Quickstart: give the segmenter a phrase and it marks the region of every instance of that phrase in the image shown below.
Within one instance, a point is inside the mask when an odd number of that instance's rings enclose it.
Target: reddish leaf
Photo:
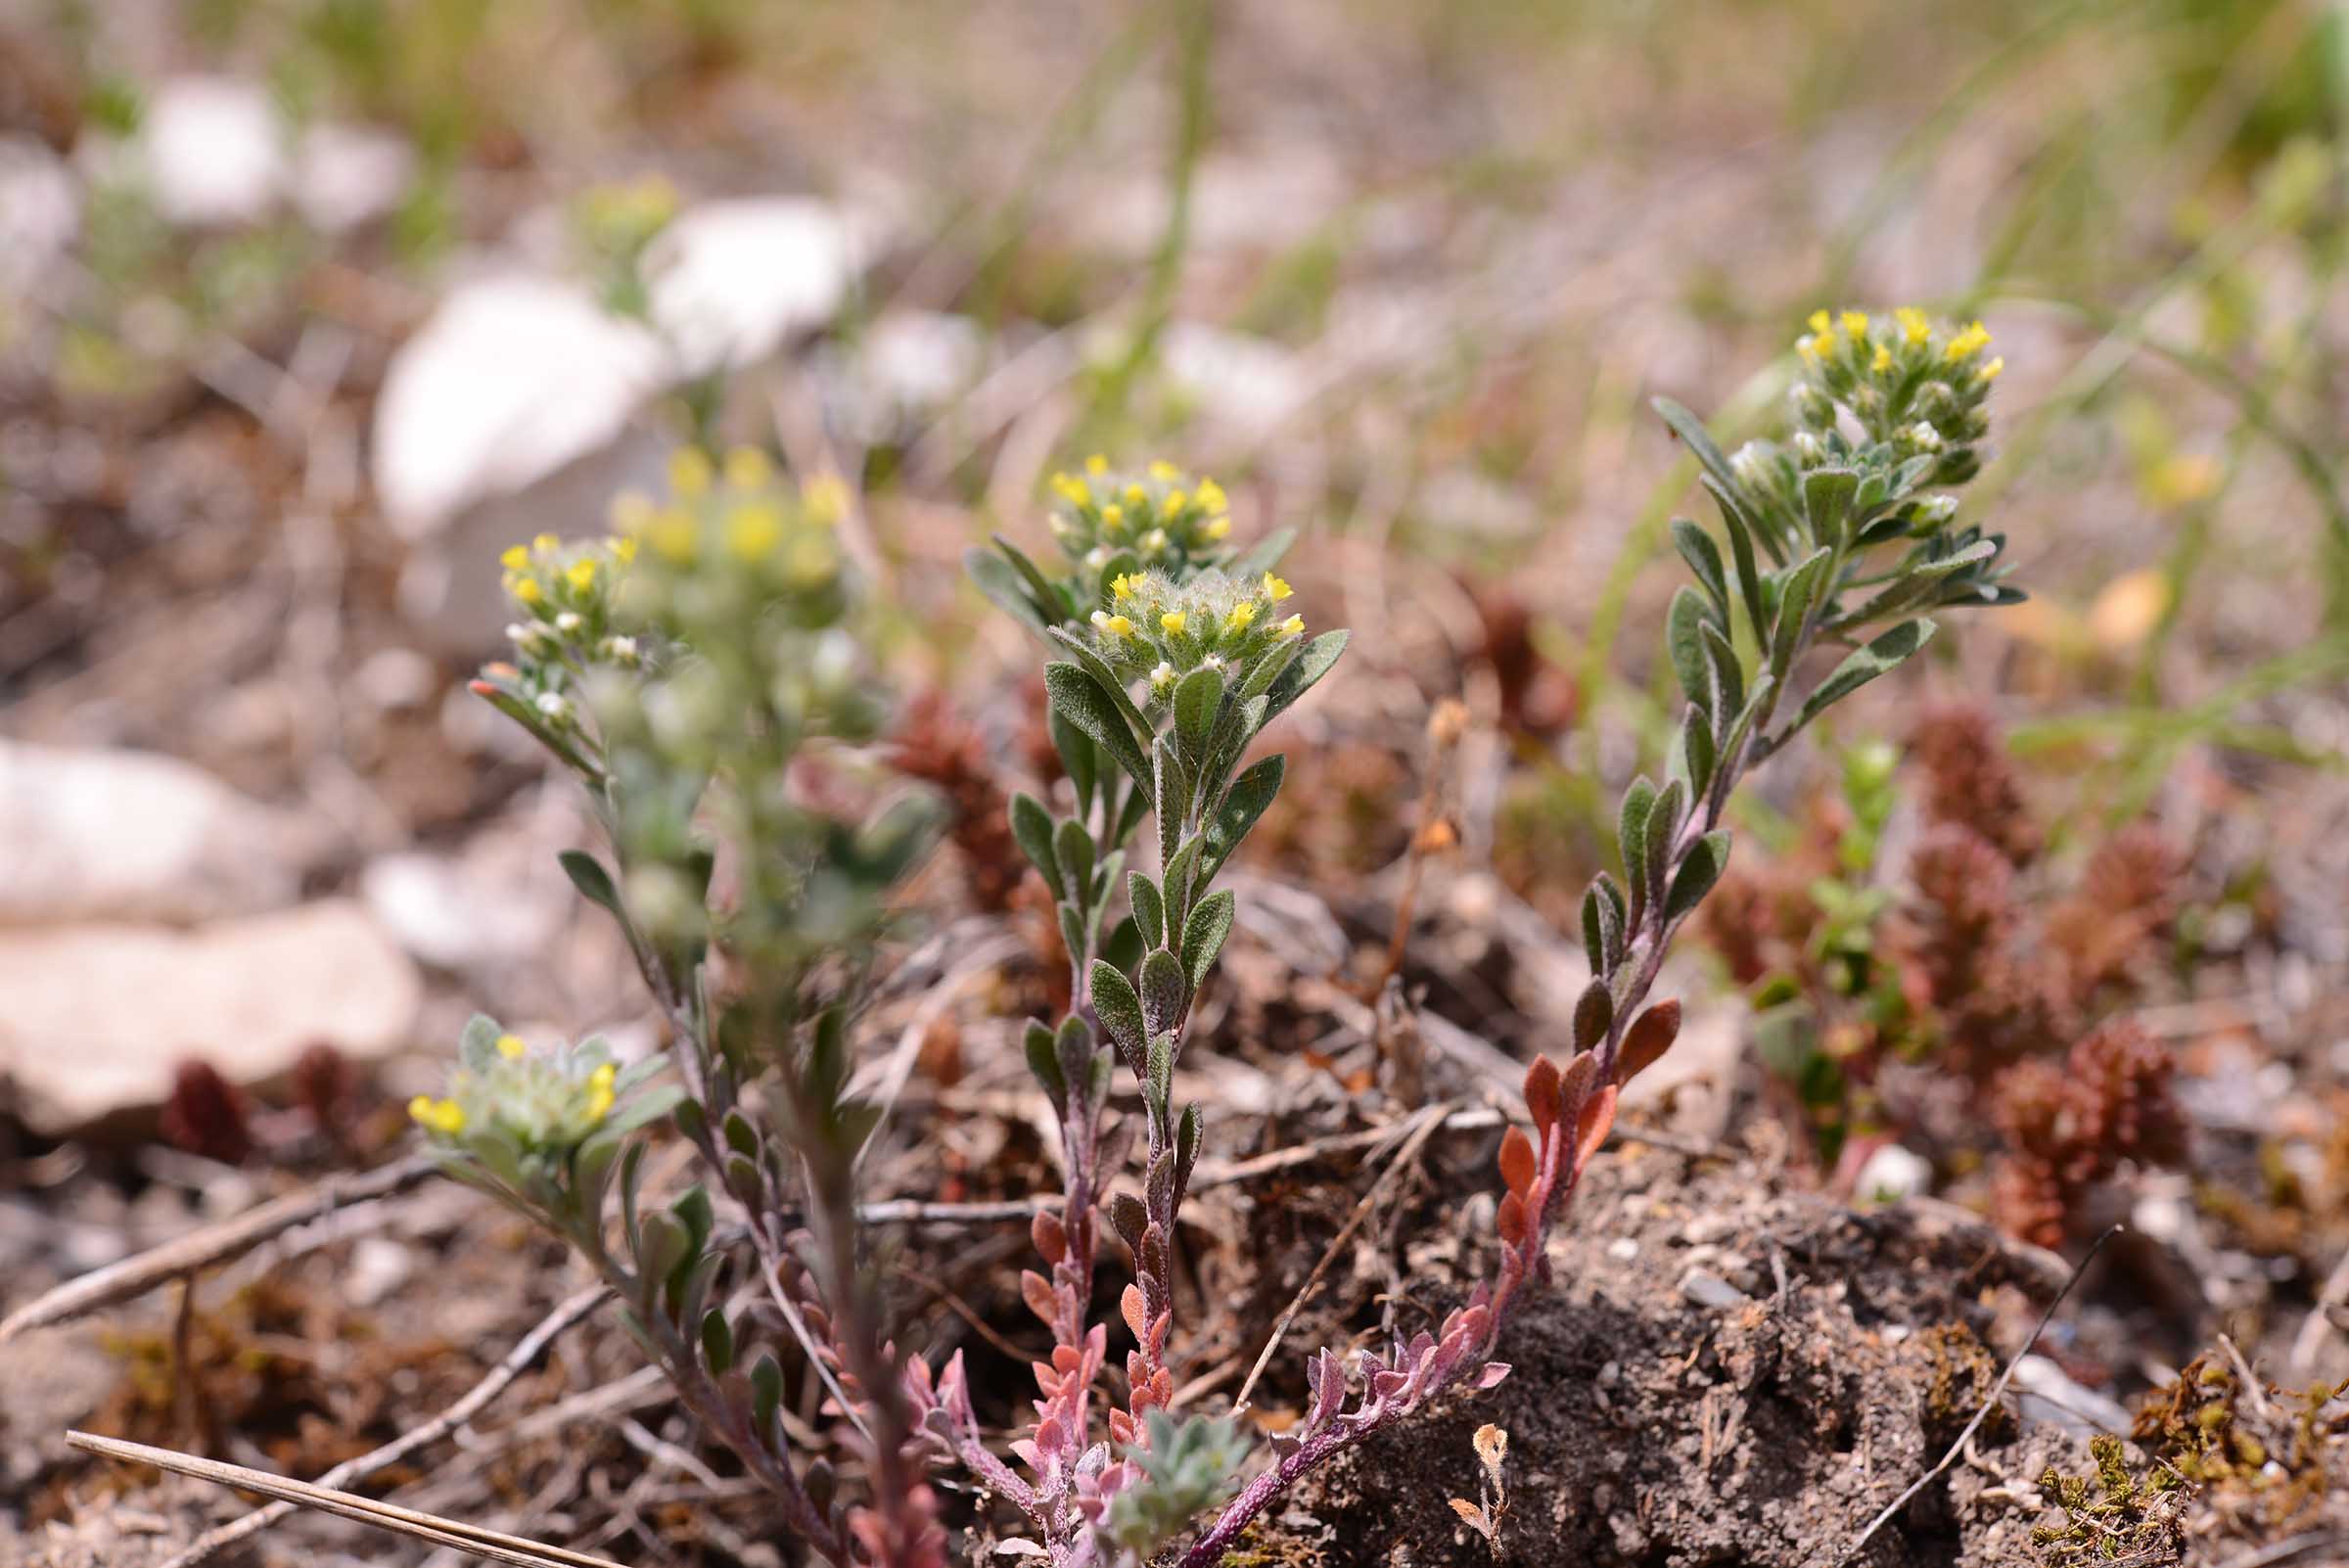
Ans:
[[[1128,1284],[1121,1296],[1121,1312],[1126,1324],[1138,1342],[1145,1337],[1147,1321],[1146,1305],[1141,1291],[1136,1285]]]
[[[1530,1140],[1519,1128],[1512,1126],[1505,1130],[1500,1146],[1498,1160],[1499,1170],[1509,1192],[1522,1200],[1526,1197],[1537,1173],[1537,1155]]]
[[[1497,1228],[1501,1239],[1510,1246],[1520,1245],[1525,1238],[1526,1222],[1526,1209],[1524,1203],[1515,1192],[1509,1192],[1501,1198],[1497,1217]]]
[[[1560,1113],[1560,1074],[1554,1063],[1545,1056],[1539,1056],[1528,1070],[1524,1089],[1528,1110],[1538,1130],[1545,1134],[1558,1120]]]
[[[1032,1270],[1022,1270],[1021,1289],[1024,1302],[1036,1316],[1048,1325],[1054,1323],[1057,1302],[1051,1286],[1042,1276]]]
[[[1049,1265],[1057,1265],[1065,1259],[1068,1250],[1066,1230],[1058,1217],[1048,1212],[1038,1212],[1032,1222],[1032,1239],[1037,1251]]]
[[[1681,1019],[1681,1003],[1677,999],[1667,999],[1648,1008],[1628,1031],[1621,1045],[1613,1081],[1619,1085],[1627,1084],[1640,1072],[1664,1055],[1677,1038]]]
[[[1579,1120],[1597,1076],[1596,1053],[1586,1051],[1572,1058],[1561,1073],[1558,1093],[1558,1118],[1569,1127],[1579,1127]]]
[[[1610,1084],[1603,1086],[1584,1104],[1578,1117],[1574,1170],[1579,1174],[1604,1140],[1613,1124],[1619,1090],[1616,1085]]]

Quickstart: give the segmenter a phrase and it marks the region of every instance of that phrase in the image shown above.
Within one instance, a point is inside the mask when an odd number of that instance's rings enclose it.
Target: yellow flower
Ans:
[[[1911,306],[1904,306],[1895,310],[1894,314],[1908,344],[1912,346],[1923,345],[1930,337],[1931,327],[1930,320],[1921,309]]]
[[[1305,624],[1301,616],[1293,614],[1276,628],[1280,636],[1291,639],[1303,633]]]
[[[502,553],[499,559],[502,566],[509,571],[520,572],[528,567],[530,559],[530,553],[526,547],[518,545],[509,548]]]
[[[1258,611],[1258,606],[1253,600],[1240,602],[1233,607],[1227,618],[1227,629],[1234,632],[1243,631],[1251,624]]]
[[[851,497],[846,484],[837,475],[823,475],[810,480],[803,488],[803,504],[807,520],[819,527],[828,528],[836,525],[848,515]]]
[[[1147,498],[1147,491],[1139,483],[1129,483],[1124,488],[1122,493],[1124,501],[1130,506],[1140,506]]]
[[[1131,621],[1124,615],[1114,615],[1096,610],[1091,617],[1093,624],[1104,632],[1121,637],[1131,635],[1134,629]]]
[[[1890,369],[1893,363],[1893,357],[1890,349],[1887,346],[1879,344],[1876,347],[1870,365],[1871,371],[1881,373]]]
[[[637,540],[632,536],[618,536],[609,540],[609,547],[615,560],[622,566],[634,562],[637,550]]]
[[[1085,464],[1086,471],[1089,475],[1098,476],[1106,473],[1108,465],[1105,455],[1096,453],[1087,457]]]
[[[551,532],[541,532],[533,538],[531,547],[534,553],[541,555],[551,554],[560,547],[561,541],[557,535]]]
[[[613,1107],[616,1099],[615,1085],[617,1073],[615,1064],[605,1063],[596,1068],[589,1078],[589,1096],[586,1107],[587,1119],[593,1123],[600,1123]]]
[[[1829,331],[1830,317],[1827,310],[1821,308],[1814,311],[1808,319],[1808,326],[1813,333],[1825,334]]]
[[[574,562],[566,571],[566,578],[575,591],[584,593],[593,587],[599,564],[593,557],[586,557]]]
[[[1187,623],[1186,613],[1179,611],[1170,611],[1160,615],[1160,624],[1169,633],[1179,634],[1183,631]]]
[[[2004,363],[2003,356],[1994,356],[1982,366],[1978,373],[1981,381],[1985,383],[1995,382],[2003,372]]]
[[[1292,595],[1293,590],[1288,582],[1268,571],[1264,575],[1263,585],[1264,591],[1270,601],[1276,604],[1283,601]]]
[[[1221,485],[1211,478],[1202,478],[1197,487],[1197,498],[1200,505],[1212,515],[1220,515],[1228,509],[1228,498]]]
[[[1977,320],[1952,338],[1945,350],[1948,359],[1956,363],[1970,358],[1990,343],[1991,335],[1981,322]]]
[[[647,530],[648,541],[657,554],[673,563],[688,562],[694,557],[698,544],[698,530],[692,516],[682,508],[673,506],[661,510]]]
[[[1171,463],[1164,460],[1154,460],[1148,466],[1147,471],[1150,478],[1163,482],[1170,482],[1179,477],[1181,471]]]
[[[1083,504],[1090,500],[1090,488],[1084,482],[1065,472],[1058,472],[1051,477],[1050,485],[1064,499],[1074,504]]]
[[[1121,530],[1124,526],[1125,513],[1122,506],[1113,502],[1101,507],[1101,518],[1104,529],[1113,531]]]
[[[539,603],[543,592],[535,578],[524,576],[510,581],[509,590],[516,600],[527,605]]]
[[[681,447],[669,456],[668,467],[670,488],[675,495],[684,499],[695,499],[707,494],[713,483],[713,465],[708,455],[696,447]]]
[[[449,1099],[437,1100],[421,1095],[411,1100],[408,1108],[411,1118],[428,1129],[445,1135],[453,1135],[462,1130],[467,1120],[461,1106]]]
[[[520,1059],[526,1052],[525,1043],[520,1037],[509,1033],[499,1036],[495,1041],[495,1048],[500,1056],[508,1060]]]
[[[1837,344],[1831,330],[1821,330],[1808,345],[1814,353],[1822,357],[1832,353]]]
[[[1181,489],[1173,489],[1166,495],[1163,512],[1170,517],[1174,517],[1181,513],[1185,508],[1188,498]]]
[[[778,509],[769,502],[738,504],[727,511],[725,519],[725,534],[727,549],[739,559],[749,563],[760,560],[771,554],[782,539],[782,520]]]
[[[740,490],[754,490],[763,488],[772,481],[772,467],[765,453],[752,446],[738,446],[727,454],[724,466],[725,483],[729,487]]]
[[[1114,599],[1122,601],[1133,597],[1133,589],[1139,580],[1127,574],[1121,574],[1112,579],[1111,586]]]
[[[1869,318],[1865,312],[1847,310],[1841,313],[1840,322],[1846,333],[1856,342],[1862,341],[1866,337],[1869,327]]]
[[[1211,541],[1220,541],[1228,535],[1231,530],[1231,519],[1227,516],[1218,516],[1210,519],[1203,525],[1201,530],[1203,537]]]

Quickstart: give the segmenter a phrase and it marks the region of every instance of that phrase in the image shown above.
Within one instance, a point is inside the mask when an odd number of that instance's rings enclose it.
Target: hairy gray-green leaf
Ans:
[[[1223,890],[1212,894],[1198,902],[1186,920],[1181,941],[1182,961],[1190,986],[1194,991],[1205,983],[1233,925],[1236,899],[1232,892]]]
[[[1809,696],[1785,735],[1798,731],[1828,707],[1907,660],[1929,640],[1937,627],[1929,619],[1920,619],[1896,625],[1846,657]]]
[[[1687,699],[1709,715],[1717,701],[1711,677],[1711,668],[1704,644],[1704,628],[1708,620],[1707,601],[1696,587],[1683,585],[1676,591],[1667,616],[1667,646],[1673,668]]]
[[[1128,873],[1128,889],[1129,904],[1138,927],[1148,946],[1156,947],[1168,945],[1163,899],[1156,884],[1143,872],[1135,871]]]
[[[1152,785],[1151,768],[1131,727],[1111,696],[1086,669],[1076,664],[1048,664],[1044,672],[1049,697],[1058,711],[1111,755],[1131,778],[1147,790]]]
[[[1224,678],[1219,670],[1202,667],[1185,675],[1176,687],[1174,699],[1175,728],[1189,756],[1203,761],[1207,756],[1207,742],[1224,692]]]
[[[1090,971],[1092,997],[1096,1014],[1120,1048],[1130,1056],[1138,1058],[1146,1043],[1147,1034],[1141,1002],[1132,985],[1124,974],[1105,962],[1096,960]]]
[[[1056,898],[1065,896],[1061,869],[1053,846],[1053,825],[1051,817],[1040,802],[1024,792],[1015,792],[1009,807],[1009,822],[1016,841],[1029,860],[1040,873]]]
[[[1674,879],[1665,903],[1665,919],[1668,927],[1693,911],[1718,881],[1727,862],[1730,849],[1730,835],[1722,829],[1703,836],[1690,850]]]

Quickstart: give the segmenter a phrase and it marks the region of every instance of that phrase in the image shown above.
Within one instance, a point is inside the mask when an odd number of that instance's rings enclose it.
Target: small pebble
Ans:
[[[1681,1279],[1681,1290],[1685,1299],[1697,1306],[1720,1310],[1730,1308],[1748,1299],[1745,1292],[1717,1275],[1703,1269],[1691,1268]]]
[[[1636,1257],[1639,1249],[1636,1241],[1630,1237],[1620,1237],[1609,1244],[1607,1251],[1610,1258],[1619,1261],[1631,1261]]]

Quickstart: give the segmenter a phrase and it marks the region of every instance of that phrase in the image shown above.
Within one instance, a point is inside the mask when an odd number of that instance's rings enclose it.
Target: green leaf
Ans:
[[[1293,663],[1284,669],[1267,694],[1270,700],[1266,715],[1266,722],[1290,707],[1333,669],[1347,646],[1350,633],[1340,628],[1310,639]]]
[[[777,1439],[776,1419],[784,1387],[783,1371],[771,1353],[762,1348],[752,1363],[750,1381],[753,1393],[752,1406],[754,1427],[761,1441],[773,1445]]]
[[[1280,790],[1285,766],[1284,757],[1275,753],[1239,773],[1203,834],[1207,847],[1203,871],[1210,880],[1216,875]]]
[[[1607,981],[1595,977],[1585,989],[1575,1007],[1572,1023],[1572,1037],[1576,1053],[1591,1049],[1605,1038],[1613,1020],[1613,999]]]
[[[1643,775],[1635,778],[1626,791],[1619,813],[1619,851],[1624,860],[1627,884],[1632,891],[1632,908],[1635,913],[1644,906],[1643,891],[1648,881],[1645,870],[1646,822],[1657,794],[1655,785]]]
[[[1138,747],[1144,745],[1156,731],[1131,699],[1125,681],[1086,638],[1062,627],[1053,627],[1048,633],[1049,638],[1075,663],[1091,676],[1124,718]]]
[[[1733,470],[1697,416],[1674,399],[1660,396],[1651,400],[1651,405],[1668,426],[1686,443],[1706,472],[1720,484],[1734,492],[1738,485]]]
[[[1118,920],[1102,943],[1101,951],[1103,957],[1120,969],[1128,969],[1140,962],[1148,949],[1142,935],[1130,914]]]
[[[1805,475],[1803,484],[1804,502],[1812,538],[1818,543],[1831,547],[1843,542],[1859,482],[1858,471],[1843,467],[1823,467],[1812,470]]]
[[[1730,850],[1730,836],[1726,830],[1717,830],[1703,836],[1689,851],[1674,880],[1665,903],[1665,920],[1668,928],[1694,910],[1718,881],[1727,865]]]
[[[1708,533],[1690,520],[1675,518],[1670,525],[1676,547],[1712,602],[1718,617],[1725,626],[1729,623],[1730,610],[1727,577],[1718,548]]]
[[[1190,758],[1202,760],[1206,757],[1208,738],[1224,693],[1224,678],[1218,669],[1202,668],[1186,675],[1177,685],[1174,699],[1174,728]]]
[[[1659,790],[1643,823],[1645,847],[1641,861],[1647,877],[1647,899],[1651,903],[1663,895],[1666,876],[1671,870],[1681,829],[1686,818],[1689,803],[1688,789],[1681,779],[1671,779]]]
[[[1778,741],[1798,731],[1828,707],[1909,659],[1930,639],[1937,627],[1930,619],[1920,619],[1896,625],[1849,655],[1810,694],[1796,717]]]
[[[1062,820],[1055,831],[1053,849],[1056,859],[1064,875],[1066,890],[1062,896],[1083,906],[1090,906],[1094,852],[1092,840],[1082,824],[1073,818]]]
[[[1023,791],[1012,796],[1008,813],[1011,830],[1022,851],[1042,876],[1056,898],[1064,896],[1061,869],[1053,846],[1053,825],[1050,815],[1040,802]]]
[[[1076,792],[1080,817],[1089,815],[1097,780],[1099,753],[1094,743],[1055,709],[1047,709],[1047,723],[1050,737]]]
[[[1814,551],[1788,573],[1781,587],[1775,624],[1771,635],[1770,670],[1780,682],[1785,681],[1808,627],[1811,608],[1819,595],[1832,551],[1822,547]]]
[[[1745,701],[1742,665],[1731,642],[1723,629],[1709,623],[1703,627],[1706,658],[1711,666],[1716,698],[1713,714],[1717,741]]]
[[[1183,963],[1174,952],[1160,947],[1144,955],[1139,974],[1138,993],[1141,1001],[1145,1028],[1150,1035],[1157,1036],[1173,1031],[1180,1024],[1189,1000],[1189,988]]]
[[[1113,700],[1084,669],[1073,664],[1052,663],[1044,670],[1048,693],[1055,708],[1110,754],[1132,779],[1147,789],[1152,785],[1151,769],[1130,727]]]
[[[559,862],[575,887],[583,898],[617,915],[624,915],[618,891],[609,873],[596,857],[585,852],[567,849],[558,854]]]
[[[1285,527],[1269,531],[1225,569],[1228,576],[1236,579],[1251,577],[1275,567],[1293,545],[1297,537],[1297,530]]]
[[[1711,722],[1701,710],[1692,705],[1686,711],[1675,744],[1671,765],[1675,775],[1685,783],[1692,801],[1702,800],[1711,783],[1716,760],[1714,730]]]
[[[1708,619],[1706,599],[1698,589],[1684,584],[1676,591],[1667,616],[1667,649],[1677,676],[1687,699],[1710,715],[1717,699],[1713,687],[1710,662],[1704,646],[1704,627]]]
[[[1034,608],[1042,619],[1053,623],[1069,619],[1075,607],[1069,604],[1063,590],[1046,577],[1027,554],[1000,534],[991,534],[990,539],[1001,557],[1013,570],[1024,583]]]
[[[1018,571],[1000,556],[975,546],[966,551],[964,559],[967,572],[988,599],[1033,631],[1041,634],[1049,623],[1046,615],[1032,596],[1027,581]]]
[[[1234,923],[1236,899],[1232,892],[1223,889],[1200,900],[1185,923],[1181,945],[1182,961],[1190,986],[1194,991],[1205,983]]]
[[[471,1072],[481,1074],[490,1071],[500,1059],[494,1043],[504,1034],[499,1025],[485,1014],[477,1013],[469,1019],[460,1035],[458,1055],[461,1065]]]
[[[1147,1034],[1141,1002],[1132,985],[1123,973],[1104,961],[1096,960],[1090,972],[1092,997],[1096,1014],[1119,1047],[1130,1057],[1138,1059],[1147,1044]]]
[[[1582,924],[1587,952],[1594,975],[1605,975],[1613,969],[1621,954],[1622,917],[1614,901],[1603,895],[1596,881],[1586,892],[1582,904]]]
[[[1024,1032],[1025,1056],[1031,1071],[1058,1108],[1066,1105],[1067,1082],[1055,1055],[1055,1038],[1052,1031],[1039,1021],[1030,1020]]]
[[[733,1363],[734,1338],[722,1309],[713,1307],[704,1315],[701,1325],[701,1340],[704,1358],[713,1373],[721,1377],[729,1371]]]
[[[1162,735],[1155,739],[1152,746],[1154,810],[1157,818],[1161,866],[1171,862],[1189,812],[1195,782],[1168,738]]]
[[[1138,870],[1128,874],[1128,889],[1129,904],[1138,928],[1147,945],[1154,947],[1167,946],[1164,901],[1158,888],[1147,875]]]

